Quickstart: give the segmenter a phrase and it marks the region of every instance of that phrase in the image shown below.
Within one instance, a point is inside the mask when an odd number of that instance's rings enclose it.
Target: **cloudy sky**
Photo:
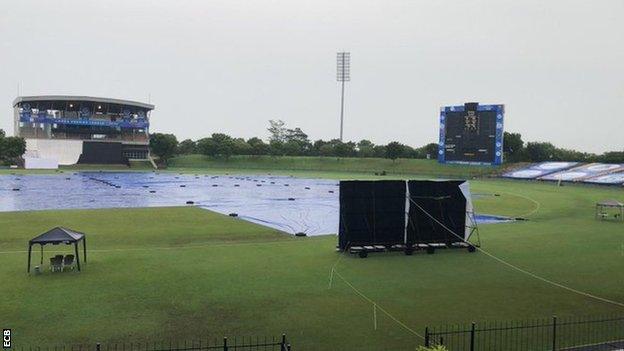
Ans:
[[[471,101],[506,104],[506,130],[520,132],[528,141],[551,141],[559,146],[595,152],[624,149],[624,0],[575,1],[520,1],[482,0],[478,1],[320,0],[251,1],[227,0],[183,1],[141,0],[73,1],[4,1],[0,15],[0,101],[3,106],[0,127],[12,134],[12,103],[20,83],[22,95],[67,94],[99,96],[146,101],[150,98],[156,109],[152,115],[152,131],[173,132],[179,139],[204,137],[216,131],[244,137],[267,136],[268,119],[283,119],[290,127],[301,127],[313,139],[339,136],[339,86],[335,81],[335,51],[351,51],[353,80],[347,84],[345,138],[352,140],[369,139],[379,144],[397,140],[416,147],[437,140],[438,107]]]

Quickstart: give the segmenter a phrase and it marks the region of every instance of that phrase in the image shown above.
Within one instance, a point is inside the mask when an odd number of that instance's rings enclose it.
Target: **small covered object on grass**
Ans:
[[[78,252],[78,246],[80,241],[82,241],[84,262],[87,262],[86,238],[84,233],[61,227],[56,227],[44,233],[43,233],[29,241],[28,258],[28,265],[27,272],[30,273],[31,267],[31,257],[33,245],[40,245],[41,251],[41,264],[43,264],[43,247],[48,244],[57,245],[62,244],[69,245],[73,244],[74,248],[77,270],[81,270],[80,260]]]
[[[610,218],[610,211],[613,212],[613,218],[617,220],[624,221],[624,204],[616,200],[611,199],[609,200],[604,200],[596,203],[595,216],[596,219],[600,218],[602,220]]]

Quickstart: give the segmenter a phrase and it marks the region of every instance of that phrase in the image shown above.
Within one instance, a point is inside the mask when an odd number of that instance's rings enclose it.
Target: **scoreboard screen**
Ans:
[[[503,153],[503,135],[504,105],[480,105],[476,103],[467,103],[462,106],[450,106],[442,107],[440,111],[440,132],[438,162],[443,163],[455,163],[489,165],[498,165],[502,163]]]

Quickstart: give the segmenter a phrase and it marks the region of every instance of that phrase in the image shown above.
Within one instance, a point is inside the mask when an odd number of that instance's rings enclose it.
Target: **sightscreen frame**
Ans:
[[[353,246],[368,246],[381,245],[389,247],[395,245],[442,244],[451,245],[467,241],[472,233],[471,226],[475,224],[470,219],[473,214],[468,183],[464,180],[379,180],[375,181],[340,181],[340,207],[338,244],[339,250],[345,250]],[[448,228],[457,234],[449,233]]]

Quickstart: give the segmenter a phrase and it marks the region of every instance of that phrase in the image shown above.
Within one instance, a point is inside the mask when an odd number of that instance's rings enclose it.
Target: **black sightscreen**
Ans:
[[[466,206],[466,200],[459,186],[465,181],[426,181],[409,181],[410,206],[407,232],[408,244],[421,243],[444,243],[449,244],[457,242],[462,242],[465,230]],[[452,233],[443,227],[440,223],[457,234]]]
[[[466,200],[459,187],[464,181],[435,181],[413,180],[408,182],[401,180],[389,181],[340,181],[340,209],[339,248],[343,250],[352,246],[433,243],[446,243],[462,242],[465,226]],[[408,186],[410,195],[409,212],[406,232],[406,196]],[[456,237],[430,217],[434,218],[459,235]]]
[[[128,159],[123,156],[123,148],[121,143],[115,142],[95,142],[83,141],[82,153],[79,159],[78,163],[83,164],[128,164]]]
[[[350,246],[378,244],[383,245],[389,245],[403,242],[405,231],[405,196],[406,186],[404,181],[340,181],[340,209],[339,248],[344,249]]]

